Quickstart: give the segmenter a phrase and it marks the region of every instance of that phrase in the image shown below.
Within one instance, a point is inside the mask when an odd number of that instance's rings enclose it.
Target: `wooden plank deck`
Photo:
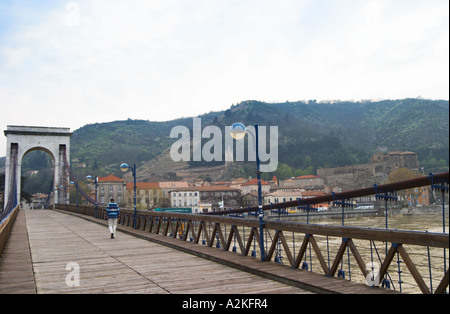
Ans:
[[[366,287],[366,285],[304,271],[273,263],[261,263],[258,259],[242,256],[225,251],[129,228],[119,225],[116,238],[111,240],[105,221],[71,213],[49,210],[41,211],[21,211],[13,230],[21,225],[27,236],[21,236],[21,247],[29,241],[31,256],[27,255],[31,272],[20,274],[28,279],[27,283],[36,283],[36,293],[140,293],[163,294],[274,294],[334,293],[363,294],[396,293],[390,290]],[[0,264],[0,293],[21,293],[19,281],[19,272],[12,274],[15,268],[3,269],[11,255],[7,254]],[[74,269],[66,268],[69,262],[79,264],[80,286],[67,286],[66,279]],[[26,222],[26,227],[17,223],[21,221]],[[11,242],[18,238],[11,237]],[[12,253],[13,258],[19,256]]]
[[[244,293],[301,294],[310,292],[298,288],[249,273],[165,246],[124,233],[118,232],[115,239],[111,239],[108,230],[105,226],[88,222],[84,219],[55,211],[48,210],[44,211],[20,211],[21,217],[14,226],[15,231],[22,230],[21,240],[10,238],[7,249],[13,249],[11,256],[8,251],[1,263],[0,293],[24,293],[19,283],[19,278],[25,277],[32,282],[33,274],[37,293],[140,293],[163,294],[236,294]],[[31,254],[28,258],[32,271],[22,272],[22,268],[16,270],[15,266],[23,246],[28,241]],[[66,268],[69,262],[79,264],[79,286],[70,286],[76,277],[72,276],[74,268]],[[17,223],[26,221],[22,218],[26,218],[27,239],[23,236],[24,227]]]
[[[0,294],[14,293],[21,294],[35,294],[36,290],[32,267],[31,255],[28,241],[28,237],[26,225],[25,213],[23,210],[19,210],[18,215],[14,223],[10,236],[0,261]]]

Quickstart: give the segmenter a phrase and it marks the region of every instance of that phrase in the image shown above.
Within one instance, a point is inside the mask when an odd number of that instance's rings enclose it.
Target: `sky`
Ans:
[[[10,125],[68,127],[73,131],[87,124],[129,119],[162,121],[195,116],[212,111],[226,110],[232,105],[247,100],[274,102],[309,100],[372,100],[418,97],[449,100],[449,0],[156,0],[90,0],[64,1],[0,0],[0,127],[3,132]],[[6,136],[0,134],[0,157],[6,153]]]

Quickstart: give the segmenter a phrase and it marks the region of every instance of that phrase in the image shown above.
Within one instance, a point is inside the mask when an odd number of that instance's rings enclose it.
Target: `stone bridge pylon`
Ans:
[[[41,150],[47,152],[53,160],[54,168],[54,178],[53,183],[54,199],[54,203],[63,203],[68,201],[67,193],[69,185],[69,176],[68,172],[70,156],[70,139],[72,134],[69,128],[46,127],[24,126],[8,126],[4,133],[7,138],[6,160],[5,167],[5,188],[4,201],[5,207],[8,202],[9,198],[14,197],[14,193],[12,191],[16,190],[17,202],[20,203],[21,185],[21,168],[23,157],[30,152],[36,150]]]

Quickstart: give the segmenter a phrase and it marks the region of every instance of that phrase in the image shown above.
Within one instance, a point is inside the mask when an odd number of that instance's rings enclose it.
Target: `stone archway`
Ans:
[[[68,170],[70,163],[70,139],[72,134],[69,128],[43,127],[22,126],[8,126],[4,133],[7,138],[7,145],[5,169],[5,189],[4,200],[5,208],[10,198],[17,197],[17,202],[20,203],[21,171],[22,159],[28,153],[34,150],[42,150],[50,154],[54,162],[54,186],[58,187],[63,186],[63,189],[55,189],[55,203],[66,202],[68,199],[66,195],[69,184],[69,179]],[[14,196],[14,188],[16,191],[16,196]]]

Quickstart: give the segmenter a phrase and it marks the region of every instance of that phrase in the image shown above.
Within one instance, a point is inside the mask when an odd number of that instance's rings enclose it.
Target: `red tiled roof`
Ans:
[[[314,175],[307,175],[303,176],[296,177],[293,179],[307,179],[314,178],[318,178],[318,176]]]
[[[302,193],[303,197],[315,197],[329,195],[325,193],[320,191],[305,191],[303,192]]]
[[[100,177],[98,178],[98,182],[112,182],[121,181],[123,182],[124,180],[113,175],[109,175],[105,177]]]
[[[257,178],[254,179],[246,183],[242,184],[241,185],[241,186],[256,185],[258,184],[257,179]],[[264,185],[269,185],[266,181],[262,180],[261,179],[261,184]]]
[[[227,186],[221,185],[216,185],[214,186],[201,186],[193,187],[179,188],[174,190],[174,192],[185,191],[196,191],[203,192],[222,191],[240,191],[239,189],[233,188]]]

